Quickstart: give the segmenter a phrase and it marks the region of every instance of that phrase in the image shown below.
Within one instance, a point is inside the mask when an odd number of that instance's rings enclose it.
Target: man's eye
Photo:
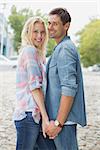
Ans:
[[[52,23],[48,22],[48,26],[49,25]]]
[[[55,21],[54,25],[57,26],[57,23]]]

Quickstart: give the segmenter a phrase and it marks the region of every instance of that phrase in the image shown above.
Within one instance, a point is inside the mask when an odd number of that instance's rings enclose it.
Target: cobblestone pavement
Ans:
[[[84,77],[85,91],[86,99],[87,117],[88,124],[87,126],[83,128],[79,126],[78,127],[78,141],[80,149],[81,150],[100,150],[100,72],[92,72],[84,71]],[[14,125],[12,121],[12,116],[14,108],[15,102],[15,71],[13,70],[11,71],[0,71],[0,150],[15,150],[15,130]]]

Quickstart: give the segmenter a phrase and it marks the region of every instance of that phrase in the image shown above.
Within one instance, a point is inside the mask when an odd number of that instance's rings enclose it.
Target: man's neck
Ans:
[[[55,39],[56,43],[59,44],[66,35],[63,35],[62,37]]]

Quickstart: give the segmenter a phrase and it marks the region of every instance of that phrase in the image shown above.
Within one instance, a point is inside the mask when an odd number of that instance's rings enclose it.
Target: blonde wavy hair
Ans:
[[[43,56],[45,55],[46,50],[46,46],[48,38],[47,28],[46,27],[45,23],[41,17],[34,17],[36,18],[32,17],[28,19],[25,24],[22,31],[21,36],[21,47],[20,52],[22,48],[28,45],[34,46],[34,44],[32,40],[32,37],[34,25],[36,23],[42,23],[44,26],[46,35],[45,38],[44,42],[41,48],[42,49],[38,49],[39,53]]]

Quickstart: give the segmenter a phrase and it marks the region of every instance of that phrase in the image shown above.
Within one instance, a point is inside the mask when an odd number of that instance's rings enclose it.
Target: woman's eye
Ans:
[[[45,34],[45,31],[42,31],[41,34]]]
[[[35,33],[38,33],[38,31],[36,30],[32,31]]]

